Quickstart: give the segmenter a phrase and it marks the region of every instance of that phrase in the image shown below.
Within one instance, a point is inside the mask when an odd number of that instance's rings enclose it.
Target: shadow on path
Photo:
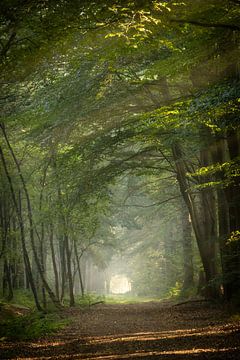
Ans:
[[[90,359],[94,360],[135,359],[182,359],[187,360],[194,359],[198,360],[207,359],[213,359],[220,360],[231,359],[236,360],[240,358],[240,329],[239,324],[218,324],[192,328],[194,319],[194,325],[202,325],[202,321],[207,321],[207,317],[202,314],[205,310],[201,310],[202,318],[199,314],[199,308],[196,314],[196,318],[194,318],[194,312],[191,310],[191,317],[193,320],[189,320],[189,327],[179,328],[178,324],[173,322],[176,320],[175,312],[182,312],[183,318],[189,316],[187,308],[174,310],[166,308],[164,311],[171,311],[172,325],[163,323],[164,316],[158,318],[158,329],[163,328],[163,331],[157,331],[157,323],[152,322],[155,331],[147,331],[133,332],[127,331],[128,325],[132,324],[131,311],[128,312],[129,307],[122,307],[119,311],[115,313],[114,324],[124,311],[129,323],[125,322],[125,333],[120,333],[108,334],[111,329],[110,323],[105,323],[106,328],[105,335],[103,329],[99,329],[99,335],[85,336],[81,336],[82,330],[81,325],[82,317],[80,313],[78,320],[75,315],[75,323],[71,326],[63,333],[58,336],[51,337],[34,342],[4,343],[0,344],[0,359],[47,359],[51,360],[56,359]],[[99,314],[108,313],[109,308],[105,306],[89,313],[93,322],[88,324],[89,328],[89,335],[92,324],[93,330],[99,320]],[[199,318],[205,319],[196,323],[197,314]],[[150,321],[147,313],[146,325]],[[141,321],[146,317],[145,311]],[[101,316],[101,325],[103,320]],[[176,329],[171,330],[171,327]],[[86,333],[86,327],[84,329]]]

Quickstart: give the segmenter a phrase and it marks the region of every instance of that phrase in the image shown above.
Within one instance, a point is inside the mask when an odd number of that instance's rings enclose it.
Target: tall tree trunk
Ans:
[[[240,228],[240,181],[239,176],[234,176],[234,172],[227,181],[227,183],[218,188],[218,193],[219,241],[220,247],[223,278],[223,282],[224,296],[225,300],[230,301],[236,296],[239,296],[240,280],[240,238],[239,234]],[[239,141],[237,131],[234,130],[230,131],[226,131],[225,139],[221,139],[216,138],[214,155],[215,159],[215,163],[221,164],[230,162],[230,167],[234,166],[236,169],[239,162],[238,158],[240,151]],[[217,181],[224,181],[226,175],[222,169],[215,175]]]
[[[47,261],[46,250],[45,248],[43,238],[44,240],[44,235],[42,231],[41,237],[40,248],[39,247],[40,256],[40,260],[41,264],[44,274],[45,277],[46,275],[46,263]],[[44,309],[46,309],[47,305],[46,293],[45,288],[43,283],[41,288],[42,292],[42,300]],[[42,222],[42,230],[43,232],[44,225]]]
[[[54,152],[53,151],[52,159],[53,167],[55,172],[57,183],[57,190],[58,200],[60,208],[59,221],[63,234],[64,235],[60,234],[59,238],[61,239],[60,244],[61,271],[62,276],[61,277],[62,282],[61,293],[61,301],[64,297],[65,287],[65,280],[67,276],[68,282],[69,293],[70,301],[70,306],[75,306],[74,292],[74,288],[72,272],[71,261],[71,254],[69,242],[68,231],[67,216],[65,216],[64,211],[62,196],[61,188],[58,174],[57,169]]]
[[[66,245],[64,241],[64,238],[61,234],[59,237],[59,248],[60,260],[61,278],[61,294],[60,299],[62,303],[64,298],[65,293],[66,279]]]
[[[74,241],[74,251],[77,264],[78,273],[79,277],[81,291],[81,295],[84,296],[84,287],[82,275],[80,263],[81,255],[82,255],[81,253],[80,258],[78,254],[76,241]]]
[[[44,220],[41,220],[40,229],[39,246],[39,250],[41,266],[43,270],[44,274],[45,277],[46,275],[46,264],[47,258],[45,250],[45,225],[43,221]],[[42,211],[42,207],[44,196],[44,189],[46,180],[48,165],[49,167],[49,161],[43,171],[43,176],[40,182],[41,187],[39,199],[39,210],[41,216]],[[42,295],[43,306],[46,310],[47,305],[46,294],[45,288],[43,282],[42,284],[42,289],[41,287]]]
[[[229,236],[230,232],[229,209],[225,190],[223,185],[217,187],[217,200],[218,222],[218,238],[220,253],[222,273],[223,280],[222,283],[225,300],[228,298],[227,271],[227,263],[229,255],[227,245],[226,247],[226,242]],[[229,157],[226,140],[216,138],[214,146],[212,146],[212,153],[213,159],[215,164],[222,164],[228,161]],[[222,171],[217,171],[213,179],[218,182],[222,182],[224,179],[224,175]]]
[[[218,296],[214,282],[216,274],[215,261],[216,256],[215,247],[209,241],[209,233],[206,237],[206,229],[207,227],[209,230],[213,224],[209,224],[205,216],[204,212],[209,210],[205,208],[207,205],[207,194],[200,194],[200,197],[203,207],[200,211],[200,213],[194,201],[194,199],[189,188],[186,176],[187,172],[187,168],[185,163],[180,145],[176,142],[172,147],[173,158],[175,162],[178,184],[179,182],[180,191],[187,206],[190,214],[192,224],[197,242],[199,251],[206,277],[207,285],[206,296],[214,298]],[[201,216],[203,218],[199,221]],[[212,238],[211,241],[215,241]],[[205,229],[204,227],[206,225]]]
[[[21,242],[22,244],[23,254],[25,266],[26,275],[30,285],[34,298],[37,309],[41,312],[42,308],[39,301],[37,292],[33,277],[29,258],[27,250],[25,241],[24,224],[21,211],[21,206],[19,207],[16,196],[14,190],[12,180],[10,175],[8,171],[7,165],[1,146],[0,149],[0,157],[1,157],[4,169],[9,185],[11,193],[12,199],[16,212],[19,225]]]
[[[68,275],[69,292],[70,302],[70,306],[74,306],[75,304],[74,294],[73,281],[71,263],[71,255],[69,243],[69,239],[67,234],[65,234],[64,237],[65,237],[66,251],[66,256]]]
[[[226,299],[229,301],[240,294],[240,225],[240,175],[235,176],[235,170],[233,170],[231,179],[230,184],[226,187],[225,192],[226,197],[228,206],[229,216],[229,228],[230,232],[227,241],[225,245],[225,269],[227,278],[226,285]],[[240,152],[240,147],[238,135],[237,130],[233,130],[227,132],[227,141],[229,152],[230,161],[234,162],[234,169],[240,168],[240,162],[239,158]]]
[[[36,263],[38,271],[42,281],[43,285],[48,293],[49,296],[55,306],[61,308],[61,305],[59,301],[51,289],[46,280],[44,274],[44,272],[41,266],[41,263],[38,256],[37,251],[35,244],[34,237],[34,231],[33,222],[32,209],[29,195],[25,181],[24,177],[23,177],[19,163],[12,148],[7,136],[4,125],[2,123],[1,125],[2,131],[6,142],[12,157],[22,184],[27,203],[27,209],[29,225],[30,229],[29,228],[30,234],[30,240],[34,257],[34,259]]]
[[[189,216],[189,213],[185,203],[183,201],[182,203],[181,212],[182,218],[183,240],[182,238],[183,256],[183,268],[184,274],[183,287],[183,291],[184,291],[190,288],[194,285],[194,278],[193,259],[192,238],[192,228]]]
[[[209,263],[209,277],[206,272],[206,279],[207,283],[212,282],[211,286],[209,288],[210,292],[216,291],[216,297],[220,294],[218,286],[215,280],[217,273],[217,241],[218,237],[217,224],[217,196],[215,189],[207,187],[202,189],[199,194],[200,196],[200,213],[199,218],[200,222],[200,226],[202,230],[202,235],[205,242],[205,247],[208,248],[208,256],[210,256]],[[201,150],[200,155],[201,166],[206,167],[212,164],[212,157],[211,152],[209,148]],[[206,175],[203,179],[203,184],[212,180],[211,177],[206,177]]]
[[[50,232],[49,237],[51,252],[52,262],[54,274],[55,280],[55,290],[57,298],[60,299],[59,292],[59,277],[58,272],[56,259],[55,255],[55,251],[54,247],[53,238],[54,234],[53,229],[53,224],[50,224]]]
[[[8,286],[8,293],[7,300],[10,301],[13,299],[13,292],[12,281],[11,270],[10,263],[9,261],[5,259],[4,264],[4,271],[6,279],[6,282]]]
[[[1,245],[0,254],[0,258],[4,255],[6,246],[7,232],[8,228],[6,218],[7,220],[7,213],[6,215],[7,209],[7,204],[5,192],[4,191],[1,195],[0,200],[0,222],[1,238],[2,242]]]

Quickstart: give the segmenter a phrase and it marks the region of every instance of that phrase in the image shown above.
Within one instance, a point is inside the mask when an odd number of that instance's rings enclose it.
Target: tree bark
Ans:
[[[64,237],[64,239],[66,247],[66,256],[68,275],[69,292],[70,302],[69,304],[71,307],[75,305],[74,293],[73,282],[72,272],[71,263],[71,254],[69,244],[69,239],[67,234],[65,234]]]
[[[81,253],[80,258],[78,254],[76,241],[74,241],[74,247],[75,257],[76,259],[78,272],[80,284],[81,291],[81,295],[84,296],[84,287],[82,275],[80,263],[81,255],[82,255]]]
[[[58,272],[56,259],[55,254],[53,239],[54,234],[53,229],[53,224],[50,224],[50,232],[49,237],[51,252],[52,262],[54,274],[55,280],[55,289],[56,295],[58,300],[60,300],[59,285],[59,277]]]
[[[5,259],[4,264],[4,271],[6,279],[6,280],[8,287],[8,293],[7,300],[10,301],[13,299],[13,291],[12,282],[11,269],[9,261],[6,260],[8,259]]]
[[[192,238],[192,228],[189,216],[190,216],[187,208],[185,203],[183,201],[182,204],[182,210],[181,208],[182,221],[183,237],[182,241],[183,253],[183,268],[184,274],[183,287],[183,291],[184,291],[190,288],[194,285],[194,278],[193,259]]]
[[[64,298],[65,293],[66,275],[66,252],[64,239],[62,235],[60,236],[59,237],[59,247],[60,259],[61,277],[61,294],[60,299],[62,303]]]
[[[31,204],[29,195],[25,181],[24,177],[23,177],[19,163],[12,148],[7,136],[4,125],[2,124],[1,123],[1,128],[6,142],[12,157],[22,184],[27,203],[28,216],[30,236],[30,240],[34,257],[34,259],[36,263],[38,271],[42,281],[43,285],[48,293],[49,296],[53,303],[56,307],[61,308],[61,305],[59,301],[49,286],[45,278],[43,269],[42,269],[40,260],[39,260],[36,247],[35,244],[34,237],[34,233],[33,220]]]
[[[17,199],[15,194],[11,177],[8,171],[7,165],[1,146],[0,148],[0,154],[2,161],[5,173],[8,180],[9,185],[11,193],[12,199],[16,212],[19,225],[20,232],[20,236],[22,245],[24,259],[26,275],[30,285],[34,298],[36,306],[39,311],[43,311],[39,301],[37,292],[33,277],[29,258],[26,246],[25,240],[24,227],[24,223],[21,212],[21,208],[18,206]]]
[[[172,145],[172,149],[173,157],[175,162],[178,184],[179,182],[180,191],[187,206],[191,219],[192,224],[198,245],[199,251],[206,277],[207,284],[206,293],[206,297],[210,297],[214,298],[218,296],[214,282],[216,274],[215,261],[216,257],[215,246],[213,247],[214,239],[209,238],[210,234],[205,231],[212,231],[214,225],[207,220],[204,213],[209,210],[205,207],[208,206],[207,195],[200,192],[200,199],[202,203],[202,210],[200,207],[200,212],[196,205],[193,197],[189,188],[186,176],[187,170],[180,145],[176,143]]]
[[[226,197],[228,206],[229,216],[229,228],[230,232],[227,240],[225,246],[225,267],[226,275],[227,279],[225,289],[226,292],[225,297],[227,301],[231,301],[234,297],[239,296],[240,282],[240,213],[240,176],[234,176],[235,173],[231,174],[230,184],[226,187],[225,192]],[[234,130],[227,133],[227,140],[229,152],[230,161],[235,162],[234,167],[240,168],[240,160],[239,162],[240,149],[238,135],[237,131]]]

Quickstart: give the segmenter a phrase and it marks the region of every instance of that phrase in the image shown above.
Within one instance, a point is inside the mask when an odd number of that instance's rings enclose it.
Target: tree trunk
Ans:
[[[9,261],[8,262],[5,258],[4,265],[4,271],[6,279],[6,282],[8,286],[8,293],[7,300],[10,301],[13,299],[13,289],[12,284],[11,269]]]
[[[66,259],[65,248],[65,244],[63,236],[60,236],[59,239],[59,246],[60,260],[61,278],[61,294],[60,299],[62,303],[64,298],[65,292],[66,274]]]
[[[214,298],[218,296],[214,282],[216,274],[215,261],[216,255],[215,246],[213,246],[214,239],[209,238],[210,234],[205,231],[213,231],[214,224],[209,222],[213,220],[212,216],[208,219],[204,216],[206,216],[205,212],[212,211],[206,208],[208,205],[208,194],[200,192],[200,195],[199,195],[202,207],[199,208],[199,201],[196,206],[195,201],[192,195],[188,184],[186,176],[187,172],[187,168],[184,160],[181,148],[179,144],[176,143],[172,145],[172,149],[173,157],[175,162],[178,184],[179,182],[180,191],[187,206],[190,215],[193,228],[197,242],[199,251],[206,277],[207,285],[206,293],[206,297]]]
[[[45,228],[44,223],[45,222],[41,221],[40,228],[40,237],[38,238],[39,242],[39,250],[41,267],[45,277],[46,275],[46,267],[47,255],[45,249]],[[41,187],[40,195],[39,200],[39,212],[41,217],[44,192],[45,183],[47,174],[47,169],[49,164],[48,163],[44,170],[43,175],[42,181],[40,181]],[[44,309],[46,309],[47,305],[46,294],[45,288],[43,282],[42,285],[41,289],[42,293],[42,300]]]
[[[231,179],[230,184],[226,187],[225,192],[226,197],[228,206],[229,216],[229,228],[230,232],[227,241],[225,245],[225,270],[227,278],[225,289],[226,291],[225,298],[229,301],[233,299],[240,294],[240,224],[240,175],[234,176],[234,172],[230,175],[233,175]],[[239,141],[237,131],[232,130],[227,133],[227,142],[229,151],[230,161],[235,162],[234,167],[240,169],[240,163],[239,159],[240,151]]]
[[[40,260],[43,271],[44,272],[44,276],[46,276],[46,264],[47,258],[46,251],[43,240],[44,236],[42,233],[41,237],[41,241],[42,240],[40,244]],[[46,309],[47,305],[46,294],[45,288],[43,283],[42,285],[42,300],[44,309]],[[42,226],[44,226],[43,223]]]
[[[240,240],[238,232],[240,229],[240,185],[239,176],[231,176],[235,173],[230,174],[230,178],[226,180],[229,182],[218,189],[218,210],[219,224],[218,228],[219,232],[219,239],[223,279],[224,300],[231,301],[234,297],[239,295],[240,281]],[[222,163],[233,162],[235,169],[239,160],[238,158],[240,150],[237,131],[228,131],[225,135],[225,139],[216,139],[214,157],[215,155],[215,163],[224,164]],[[216,174],[216,180],[220,181],[224,181],[226,174],[223,169]]]
[[[192,238],[192,228],[189,216],[189,213],[185,203],[183,201],[182,203],[182,208],[181,212],[182,218],[183,240],[182,238],[183,256],[183,268],[184,274],[183,287],[183,291],[184,291],[190,288],[194,285],[194,278],[193,259]]]
[[[1,125],[2,131],[6,142],[12,157],[22,184],[27,203],[28,216],[30,236],[30,240],[33,252],[35,263],[36,261],[37,268],[42,281],[43,285],[48,293],[49,296],[55,306],[61,308],[61,304],[60,303],[49,286],[45,278],[43,269],[42,269],[40,260],[39,260],[35,244],[34,237],[33,219],[30,199],[26,184],[23,176],[21,170],[19,163],[17,160],[7,136],[4,126],[5,125]]]
[[[79,257],[77,249],[76,241],[74,241],[74,247],[75,257],[76,259],[78,272],[80,284],[81,291],[81,295],[84,296],[84,288],[82,274],[81,270],[80,263],[81,256]]]
[[[67,234],[64,235],[66,247],[66,258],[68,274],[69,293],[70,301],[70,306],[74,306],[75,304],[74,294],[73,283],[72,271],[71,264],[71,254],[69,244],[69,239]]]
[[[54,248],[53,237],[54,233],[53,230],[53,226],[54,225],[50,224],[50,232],[49,237],[51,252],[52,262],[54,274],[55,280],[55,290],[58,301],[60,299],[59,292],[59,278],[57,266],[55,254]]]
[[[34,298],[37,309],[41,312],[42,308],[39,302],[36,288],[33,277],[29,258],[27,250],[25,241],[24,226],[24,222],[22,216],[21,210],[21,206],[18,205],[17,201],[12,182],[3,153],[1,146],[0,148],[0,154],[2,161],[4,169],[9,185],[11,193],[12,199],[16,212],[19,225],[21,242],[22,244],[23,254],[25,266],[26,275],[30,285]]]

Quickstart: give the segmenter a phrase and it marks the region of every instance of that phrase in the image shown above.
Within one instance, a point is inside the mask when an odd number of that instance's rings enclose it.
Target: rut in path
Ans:
[[[132,305],[97,305],[83,311],[78,309],[66,310],[64,315],[72,317],[73,321],[69,326],[57,334],[34,342],[0,343],[0,359],[44,359],[48,360],[59,359],[90,359],[94,360],[135,359],[179,359],[186,360],[195,359],[199,360],[206,359],[215,360],[240,359],[240,322],[229,322],[227,314],[215,307],[207,303],[190,303],[174,306],[170,303],[163,303],[152,302]]]

